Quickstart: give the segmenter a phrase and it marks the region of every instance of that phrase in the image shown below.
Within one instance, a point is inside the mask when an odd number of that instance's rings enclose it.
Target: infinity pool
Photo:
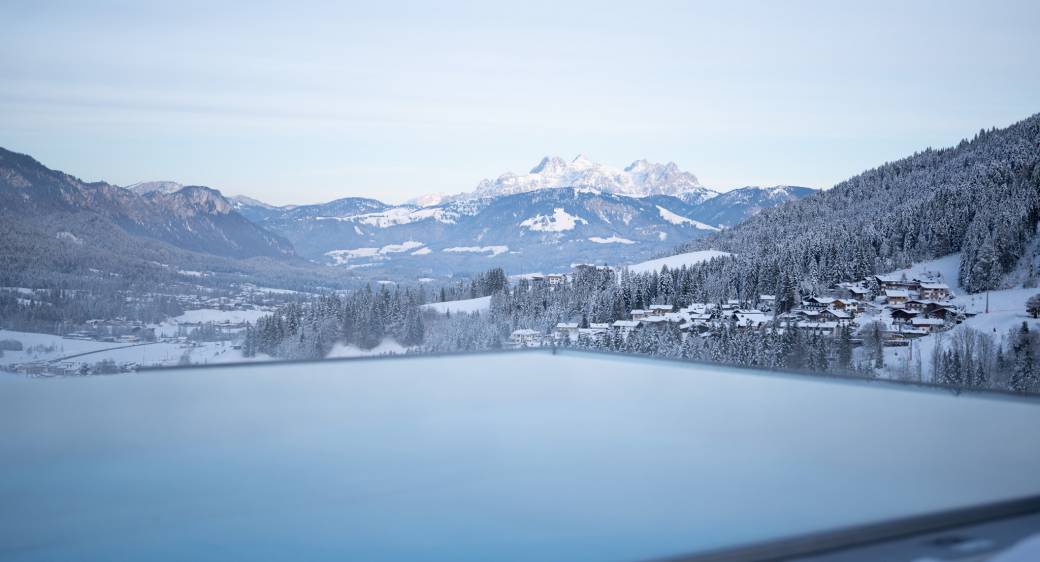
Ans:
[[[970,396],[877,383],[836,381],[635,358],[536,352],[174,370],[104,377],[37,379],[0,375],[0,559],[34,561],[199,560],[528,560],[629,561],[702,551],[754,541],[1040,493],[1040,404],[1014,398]]]

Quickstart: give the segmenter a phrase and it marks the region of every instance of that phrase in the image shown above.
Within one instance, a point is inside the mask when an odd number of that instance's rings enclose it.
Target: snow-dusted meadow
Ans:
[[[1006,437],[1009,429],[1040,424],[1040,407],[1030,401],[896,387],[884,382],[845,382],[646,359],[580,354],[566,351],[339,361],[40,380],[0,375],[0,424],[8,430],[0,444],[0,482],[5,504],[0,513],[0,538],[6,560],[224,560],[228,559],[387,560],[629,560],[652,559],[1039,493],[1040,449]]]
[[[692,266],[712,259],[718,257],[722,257],[730,255],[729,253],[715,250],[704,250],[700,251],[691,252],[645,261],[627,266],[629,270],[634,273],[643,273],[653,271],[659,271],[664,265],[671,269],[676,269],[684,266]]]
[[[113,361],[117,364],[134,363],[140,366],[174,366],[186,361],[195,364],[207,364],[248,361],[230,342],[203,342],[196,344],[165,342],[143,343],[104,342],[66,338],[56,335],[5,330],[0,330],[0,340],[11,339],[21,342],[24,348],[20,351],[5,351],[0,360],[0,365],[36,362],[62,362],[91,365],[103,361]]]
[[[468,313],[485,311],[490,308],[491,298],[490,296],[469,299],[423,304],[422,309],[437,312],[443,314],[449,312],[453,314],[458,313]]]

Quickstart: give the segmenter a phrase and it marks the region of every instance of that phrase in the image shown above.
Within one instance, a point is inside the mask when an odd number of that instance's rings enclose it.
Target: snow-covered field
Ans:
[[[215,323],[220,324],[238,324],[246,322],[254,323],[261,317],[267,315],[270,311],[261,309],[241,310],[197,309],[186,311],[181,315],[169,319],[160,324],[154,326],[156,335],[160,337],[173,337],[177,335],[181,324]]]
[[[480,246],[452,247],[443,249],[442,252],[453,253],[489,253],[491,258],[509,251],[509,247],[505,245],[492,245],[490,246]]]
[[[468,313],[484,311],[490,308],[491,296],[477,298],[435,303],[429,303],[422,306],[423,309],[444,313],[449,312],[453,313],[463,312]]]
[[[676,225],[689,224],[698,229],[713,231],[717,231],[722,230],[717,227],[679,215],[661,206],[657,206],[661,218],[670,223]]]
[[[270,313],[270,311],[262,310],[229,310],[207,309],[186,310],[182,315],[169,319],[173,322],[178,323],[198,323],[202,322],[229,323],[254,322],[259,318]]]
[[[59,336],[48,334],[0,330],[0,339],[11,339],[20,341],[23,345],[23,351],[4,351],[0,364],[12,364],[42,361],[55,362],[66,362],[89,365],[108,360],[121,364],[126,363],[136,363],[140,366],[173,366],[179,364],[183,358],[194,364],[204,364],[234,362],[247,360],[228,342],[206,342],[193,346],[187,344],[164,342],[132,344],[119,342],[102,342],[63,338]],[[41,347],[49,348],[42,351]]]
[[[587,239],[591,242],[599,244],[607,244],[616,243],[629,245],[630,244],[635,244],[635,242],[631,240],[613,235],[609,237],[590,237]]]
[[[662,266],[667,266],[671,269],[675,268],[679,268],[684,265],[689,266],[701,263],[717,257],[732,255],[727,252],[712,250],[698,251],[680,254],[657,259],[642,262],[628,266],[629,270],[634,273],[643,273],[653,271],[659,271]]]
[[[115,347],[122,347],[129,344],[113,342],[102,342],[72,339],[67,339],[57,335],[6,330],[0,330],[0,340],[16,340],[22,343],[23,351],[13,351],[5,350],[0,358],[0,363],[4,364],[51,360],[71,355],[98,351]],[[51,350],[45,350],[39,348],[54,348]]]
[[[340,343],[336,344],[325,358],[339,358],[360,357],[384,355],[399,354],[405,353],[407,349],[396,341],[392,339],[387,338],[374,348],[366,350],[357,347],[353,345],[347,345]]]

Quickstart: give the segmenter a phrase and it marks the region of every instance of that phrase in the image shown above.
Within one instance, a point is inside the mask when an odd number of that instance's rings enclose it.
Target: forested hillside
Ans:
[[[969,291],[976,292],[999,287],[1005,274],[1014,268],[1035,232],[1040,206],[1040,114],[1003,129],[984,131],[952,148],[924,151],[866,172],[805,199],[765,211],[733,229],[683,245],[678,251],[711,248],[739,254],[732,262],[705,264],[707,277],[713,279],[715,296],[748,298],[761,293],[780,294],[785,286],[799,285],[806,292],[840,281],[857,279],[872,273],[893,270],[911,263],[961,251],[960,284]]]

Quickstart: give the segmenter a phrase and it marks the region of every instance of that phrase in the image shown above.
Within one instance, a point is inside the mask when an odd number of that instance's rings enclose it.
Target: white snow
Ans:
[[[82,245],[83,241],[78,237],[72,233],[67,231],[63,231],[56,233],[56,239],[68,241],[74,243],[78,245]]]
[[[412,240],[411,240],[398,244],[392,244],[383,246],[380,250],[381,254],[406,252],[407,251],[423,247],[424,243]]]
[[[628,266],[629,270],[634,273],[643,273],[653,271],[659,271],[663,265],[673,269],[679,268],[684,265],[689,266],[698,264],[712,259],[717,257],[730,256],[730,253],[716,250],[702,250],[646,261]]]
[[[70,355],[98,351],[115,347],[123,347],[127,343],[88,341],[90,340],[67,339],[57,335],[7,330],[0,330],[0,340],[10,339],[20,341],[23,345],[23,351],[17,351],[4,350],[4,356],[0,358],[0,364],[29,362],[40,360],[51,360]],[[53,348],[46,351],[39,348]]]
[[[490,309],[491,296],[461,300],[432,303],[422,305],[423,309],[437,312],[442,314],[447,312],[456,313],[462,312],[468,313],[484,311]]]
[[[380,258],[392,253],[400,253],[415,249],[424,247],[424,243],[412,240],[409,240],[398,244],[389,244],[379,248],[371,247],[367,247],[351,249],[334,250],[325,253],[325,255],[333,259],[336,265],[346,264],[352,260],[365,259]],[[418,255],[414,251],[412,255]]]
[[[404,354],[408,349],[389,337],[380,342],[377,346],[371,349],[361,349],[356,346],[339,343],[335,344],[332,349],[326,356],[326,358],[338,358],[359,357],[398,354]]]
[[[711,192],[701,186],[693,174],[681,170],[673,163],[661,164],[638,160],[622,170],[593,162],[584,155],[579,155],[569,162],[559,157],[546,157],[527,174],[504,173],[494,180],[482,180],[470,197],[493,196],[521,193],[550,188],[573,188],[579,191],[598,193],[614,193],[636,197],[642,197],[658,194],[675,194],[691,191]]]
[[[907,278],[926,277],[942,280],[956,292],[959,291],[958,277],[961,253],[955,253],[939,258],[917,263],[908,268],[893,271],[886,275],[898,278],[905,274]]]
[[[635,242],[631,240],[613,235],[605,238],[603,237],[589,237],[588,240],[595,243],[602,244],[618,243],[621,244],[635,244]]]
[[[533,231],[554,232],[559,232],[568,231],[574,229],[578,223],[587,224],[587,220],[579,216],[568,214],[564,208],[555,208],[551,216],[539,215],[526,219],[520,223],[520,227],[525,227]]]
[[[335,250],[324,253],[325,255],[333,259],[336,265],[346,264],[353,259],[360,259],[371,258],[379,255],[380,248],[370,247]]]
[[[205,322],[222,323],[233,323],[254,322],[259,318],[270,313],[269,311],[261,310],[230,310],[208,309],[196,309],[185,311],[182,315],[169,319],[175,323],[201,323]]]
[[[505,245],[493,245],[491,246],[486,246],[452,247],[443,249],[442,252],[455,253],[490,253],[490,258],[506,252],[510,249]]]
[[[344,220],[356,220],[363,224],[380,228],[386,228],[392,226],[406,224],[432,218],[439,222],[450,224],[455,223],[455,215],[442,208],[436,207],[417,209],[410,207],[396,207],[381,212],[364,214],[351,217],[345,217]]]
[[[228,342],[205,342],[194,346],[187,344],[163,342],[132,344],[120,342],[102,342],[64,338],[48,334],[0,330],[0,339],[15,339],[23,343],[23,351],[4,351],[0,364],[8,364],[41,361],[67,362],[77,364],[92,364],[110,359],[118,364],[131,362],[143,366],[175,366],[185,357],[194,364],[204,364],[242,361],[247,360]],[[47,351],[40,350],[38,346],[54,348]],[[263,360],[262,356],[252,360]]]
[[[657,208],[662,219],[672,224],[678,225],[689,224],[698,229],[713,231],[719,231],[720,229],[702,222],[679,215],[663,207],[658,205]]]

